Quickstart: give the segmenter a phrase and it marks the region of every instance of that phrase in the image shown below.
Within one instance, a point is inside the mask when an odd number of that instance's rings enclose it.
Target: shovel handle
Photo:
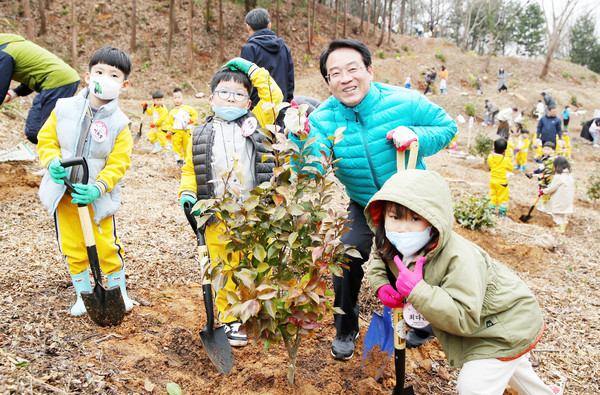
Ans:
[[[413,141],[406,150],[397,150],[397,170],[398,172],[402,171],[406,169],[415,169],[418,156],[419,145],[418,141]],[[405,167],[405,151],[410,150],[408,162]]]

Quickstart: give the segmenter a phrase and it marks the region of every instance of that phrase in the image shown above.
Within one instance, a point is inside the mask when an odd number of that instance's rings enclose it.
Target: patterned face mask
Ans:
[[[122,84],[119,83],[108,77],[104,76],[95,76],[90,78],[90,82],[89,86],[91,93],[98,98],[102,100],[113,100],[119,96]]]

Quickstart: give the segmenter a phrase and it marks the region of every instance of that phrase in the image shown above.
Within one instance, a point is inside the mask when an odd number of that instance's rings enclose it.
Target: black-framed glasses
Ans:
[[[328,82],[337,82],[342,79],[343,75],[349,75],[351,76],[355,74],[360,70],[362,69],[366,69],[366,66],[352,66],[345,70],[338,70],[331,73],[325,76]]]
[[[245,100],[249,97],[247,94],[240,92],[234,92],[223,89],[213,91],[213,95],[218,95],[216,96],[225,101],[230,99],[229,98],[233,95],[233,99],[237,102],[241,102]]]

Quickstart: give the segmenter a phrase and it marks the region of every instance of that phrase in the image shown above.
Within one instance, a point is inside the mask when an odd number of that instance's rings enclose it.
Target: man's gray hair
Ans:
[[[268,28],[268,25],[270,21],[270,17],[269,13],[266,9],[262,8],[257,8],[252,10],[246,15],[245,19],[246,25],[247,23],[254,32],[259,30]]]

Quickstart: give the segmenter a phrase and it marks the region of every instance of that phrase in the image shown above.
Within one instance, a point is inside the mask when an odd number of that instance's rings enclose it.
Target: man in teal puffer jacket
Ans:
[[[345,126],[344,139],[334,147],[335,158],[341,158],[337,165],[336,175],[345,187],[350,200],[348,218],[353,220],[350,230],[341,237],[343,242],[356,247],[363,258],[348,258],[349,269],[345,269],[342,277],[333,276],[335,298],[334,305],[341,308],[346,314],[334,316],[337,334],[332,344],[331,352],[335,359],[350,359],[354,352],[354,342],[358,335],[358,297],[364,272],[361,265],[369,258],[373,235],[366,222],[363,212],[368,201],[397,170],[396,158],[398,149],[403,151],[414,140],[419,141],[419,155],[416,168],[425,169],[423,157],[433,155],[449,144],[457,130],[455,123],[445,111],[415,91],[399,87],[373,82],[374,73],[369,49],[360,41],[351,39],[333,40],[322,53],[320,59],[320,70],[332,95],[310,114],[310,136],[320,140],[311,147],[331,146],[331,141],[327,137],[333,136],[336,129]]]

